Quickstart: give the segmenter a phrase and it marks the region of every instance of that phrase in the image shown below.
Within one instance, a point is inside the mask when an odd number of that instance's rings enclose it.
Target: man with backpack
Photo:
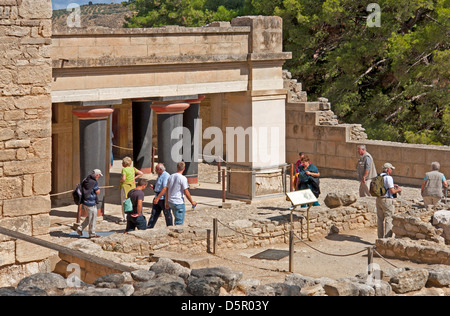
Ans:
[[[371,191],[376,191],[376,194],[373,193],[371,194],[377,196],[376,203],[377,212],[377,216],[378,238],[387,238],[392,237],[392,232],[393,224],[392,224],[394,212],[395,212],[394,200],[393,200],[397,193],[400,193],[402,190],[399,186],[394,184],[393,176],[392,178],[391,174],[395,168],[391,163],[385,163],[383,166],[383,171],[380,175],[383,179],[383,187],[385,188],[378,189],[371,187]],[[377,182],[377,177],[373,182]]]
[[[91,174],[82,181],[81,186],[81,197],[80,201],[83,207],[87,214],[87,216],[83,223],[76,229],[77,233],[81,236],[84,229],[88,226],[89,238],[94,238],[98,237],[95,232],[96,223],[97,217],[97,210],[98,196],[100,193],[100,191],[97,180],[103,175],[100,169],[94,169]]]

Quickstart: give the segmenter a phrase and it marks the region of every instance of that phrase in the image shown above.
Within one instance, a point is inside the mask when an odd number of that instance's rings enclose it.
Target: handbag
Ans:
[[[133,206],[132,202],[130,198],[129,198],[125,200],[123,204],[124,211],[125,213],[129,213],[133,212]]]

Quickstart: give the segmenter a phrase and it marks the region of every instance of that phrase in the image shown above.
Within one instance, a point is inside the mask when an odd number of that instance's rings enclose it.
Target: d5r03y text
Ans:
[[[227,311],[231,310],[238,311],[267,311],[267,306],[268,308],[269,301],[247,301],[243,300],[245,301],[226,301],[226,303],[225,307]]]

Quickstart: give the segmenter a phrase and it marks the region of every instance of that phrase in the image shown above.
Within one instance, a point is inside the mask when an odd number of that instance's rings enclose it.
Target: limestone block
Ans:
[[[18,122],[18,127],[17,131],[18,137],[25,139],[28,138],[44,138],[51,137],[51,121],[45,121],[38,119],[36,120],[26,120]]]
[[[25,161],[15,161],[5,162],[4,167],[4,172],[6,176],[13,176],[27,174],[32,174],[38,172],[36,171],[43,172],[50,172],[51,167],[51,163],[49,160],[39,159],[30,159]]]
[[[359,289],[358,287],[355,283],[346,281],[341,281],[343,282],[332,282],[324,285],[324,289],[327,295],[330,296],[359,296]]]
[[[15,100],[15,104],[18,109],[36,109],[49,108],[51,103],[51,96],[49,95],[39,95],[37,96],[26,96],[20,97]]]
[[[48,258],[51,254],[51,250],[47,248],[43,247],[21,240],[16,240],[16,261],[19,263],[24,263],[36,261],[40,261]],[[51,236],[39,236],[39,238],[49,240]]]
[[[31,235],[32,228],[31,224],[31,220],[30,216],[21,216],[23,217],[7,218],[1,218],[0,221],[0,226],[16,232],[19,232],[27,235]],[[0,233],[0,242],[12,240],[12,238],[8,236],[2,235]]]
[[[324,201],[326,205],[330,208],[335,208],[341,206],[347,206],[352,204],[356,202],[357,198],[356,194],[352,193],[347,193],[339,192],[335,193],[328,193]]]
[[[247,16],[235,18],[231,22],[232,26],[252,26],[252,48],[254,53],[278,52],[282,52],[282,18],[274,16],[269,17],[263,16]]]
[[[51,174],[52,173],[49,172],[45,173],[38,173],[34,175],[33,189],[36,194],[40,194],[44,195],[49,193],[51,190]]]
[[[34,196],[28,197],[15,199],[11,200],[5,200],[3,207],[3,216],[14,217],[26,215],[31,215],[35,214],[48,213],[51,207],[50,197],[46,196]]]
[[[0,268],[3,266],[10,265],[15,263],[15,243],[14,241],[11,241],[7,242],[0,242]]]
[[[28,65],[26,66],[21,66],[17,67],[17,80],[19,84],[46,84],[51,82],[51,74],[52,76],[51,68],[47,65]]]
[[[32,234],[33,236],[40,235],[44,235],[49,234],[50,222],[50,214],[40,214],[38,215],[34,215],[30,218],[32,218]]]
[[[422,289],[428,281],[428,277],[429,273],[427,269],[410,269],[412,270],[407,270],[394,275],[389,282],[391,284],[393,291],[398,294],[402,294]]]
[[[0,162],[5,161],[7,161],[14,160],[16,155],[16,151],[14,150],[2,150],[0,153]]]
[[[13,199],[17,198],[22,197],[22,180],[18,177],[7,177],[3,178],[0,178],[0,200]],[[2,153],[6,150],[2,150],[1,152],[0,150],[0,159],[2,155]]]
[[[32,145],[33,151],[36,156],[40,158],[51,158],[51,138],[43,138],[45,139],[40,139],[35,141]]]
[[[43,0],[39,1],[33,0],[22,0],[19,6],[19,16],[25,19],[50,19],[52,16],[52,9],[51,0]]]
[[[450,286],[450,270],[448,267],[442,266],[436,266],[429,270],[429,274],[428,281],[426,285],[430,287],[446,287]]]
[[[450,210],[442,210],[434,213],[433,218],[433,225],[434,225],[443,229],[444,233],[444,237],[449,243],[450,241]]]

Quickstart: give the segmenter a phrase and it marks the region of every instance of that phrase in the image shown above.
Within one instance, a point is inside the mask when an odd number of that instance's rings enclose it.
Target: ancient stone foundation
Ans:
[[[407,212],[396,215],[393,221],[395,238],[378,239],[376,243],[377,250],[380,254],[389,258],[396,258],[414,261],[419,263],[440,264],[450,264],[450,240],[448,235],[449,225],[450,211],[445,210],[435,211],[426,211],[426,209],[412,209]]]
[[[95,241],[103,250],[126,254],[145,255],[155,250],[162,250],[194,254],[201,254],[212,249],[212,236],[211,231],[213,226],[212,219],[207,222],[199,223],[199,227],[171,228],[161,228],[143,231],[130,232],[128,235],[116,234]],[[287,242],[290,225],[290,212],[286,211],[279,215],[262,215],[247,219],[239,219],[234,221],[219,222],[218,239],[217,250],[236,249],[244,249],[254,247],[266,247],[272,244]],[[309,226],[311,238],[321,238],[329,234],[367,227],[374,227],[376,220],[374,209],[370,203],[361,201],[345,207],[331,210],[325,206],[312,208],[310,212],[310,222]],[[307,234],[306,207],[304,212],[295,212],[293,226],[296,234],[302,238],[306,238]]]

